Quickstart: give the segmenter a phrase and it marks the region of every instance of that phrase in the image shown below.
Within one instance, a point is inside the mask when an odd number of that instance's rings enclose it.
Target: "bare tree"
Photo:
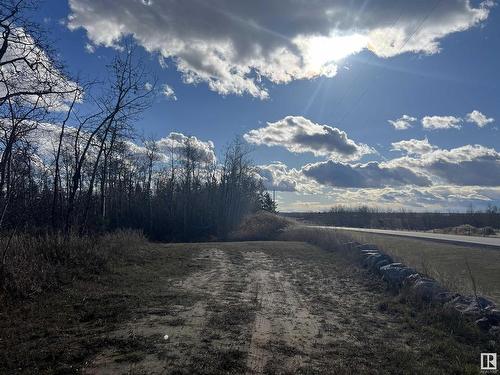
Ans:
[[[79,87],[68,79],[62,65],[55,57],[45,35],[38,26],[29,20],[28,14],[36,9],[36,2],[28,0],[7,0],[0,3],[0,29],[1,33],[0,50],[0,106],[15,98],[20,99],[28,104],[38,100],[46,107],[54,109],[62,105],[68,94],[72,94]]]
[[[94,161],[87,191],[87,197],[83,213],[82,230],[86,225],[90,203],[94,189],[94,184],[100,159],[104,151],[104,147],[108,138],[113,131],[113,125],[117,123],[125,123],[146,109],[150,103],[148,99],[152,95],[150,91],[144,89],[146,80],[146,73],[139,62],[134,60],[134,49],[127,49],[126,53],[117,55],[113,63],[110,67],[110,76],[109,87],[105,89],[105,94],[95,102],[100,111],[87,117],[82,123],[79,129],[81,131],[83,124],[88,121],[94,123],[94,128],[89,132],[81,152],[77,156],[75,162],[75,171],[73,175],[66,220],[68,230],[72,220],[76,195],[80,186],[80,182],[82,175],[82,169],[87,159],[89,150],[98,137],[97,154]]]
[[[223,237],[236,225],[243,215],[256,207],[261,190],[243,142],[237,140],[228,149],[221,165],[200,146],[196,138],[180,135],[161,145],[156,140],[144,138],[141,146],[131,143],[134,121],[150,104],[154,91],[145,83],[153,81],[129,45],[114,58],[105,82],[85,86],[68,77],[39,27],[30,21],[30,15],[36,8],[36,2],[28,0],[5,0],[0,3],[0,163],[0,227],[12,230],[47,229],[69,231],[77,227],[80,233],[92,230],[130,227],[142,229],[153,238],[190,240],[219,234]]]
[[[49,113],[67,109],[68,100],[78,96],[79,88],[78,84],[70,80],[65,73],[62,65],[57,61],[49,47],[44,34],[35,24],[29,21],[28,13],[35,9],[35,3],[27,0],[3,1],[0,5],[0,30],[1,34],[0,47],[0,150],[2,154],[0,161],[0,200],[5,212],[12,196],[9,192],[10,188],[9,177],[12,159],[16,149],[20,144],[28,142],[30,137],[37,129],[40,122],[48,118]]]

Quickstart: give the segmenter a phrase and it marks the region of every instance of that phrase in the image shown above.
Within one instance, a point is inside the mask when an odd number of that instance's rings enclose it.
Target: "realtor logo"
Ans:
[[[497,354],[495,353],[481,353],[481,370],[497,370]]]

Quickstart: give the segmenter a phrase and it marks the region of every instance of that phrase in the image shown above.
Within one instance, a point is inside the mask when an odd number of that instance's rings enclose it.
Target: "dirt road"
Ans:
[[[423,326],[408,306],[394,301],[381,282],[353,266],[341,256],[303,243],[287,242],[250,242],[246,243],[222,243],[155,245],[150,257],[140,262],[130,262],[116,269],[112,278],[99,280],[100,289],[87,289],[86,302],[81,303],[80,297],[67,299],[64,306],[80,303],[58,321],[58,331],[30,336],[18,328],[19,342],[11,331],[11,368],[15,367],[14,361],[26,361],[14,372],[27,373],[36,366],[38,372],[71,372],[78,369],[87,374],[268,374],[397,373],[443,373],[477,367],[475,354],[480,348],[459,343],[444,330]],[[46,353],[36,362],[36,355],[42,344]],[[22,351],[33,351],[23,357]]]

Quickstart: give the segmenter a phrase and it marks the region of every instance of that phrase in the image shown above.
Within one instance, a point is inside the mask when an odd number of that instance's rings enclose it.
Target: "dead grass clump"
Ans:
[[[260,211],[256,213],[245,217],[237,230],[229,235],[229,239],[235,241],[253,241],[272,240],[276,239],[285,228],[296,225],[296,222],[290,219],[265,211]]]
[[[139,232],[122,230],[100,236],[78,236],[73,234],[66,237],[60,234],[54,234],[36,235],[23,233],[17,234],[0,235],[0,247],[2,259],[0,265],[0,295],[18,298],[30,297],[43,291],[56,288],[61,285],[69,283],[75,278],[102,272],[106,267],[111,257],[145,241],[144,237]]]

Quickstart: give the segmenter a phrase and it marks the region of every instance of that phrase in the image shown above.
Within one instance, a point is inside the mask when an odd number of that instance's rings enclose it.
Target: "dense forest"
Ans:
[[[470,208],[465,212],[413,212],[405,210],[393,211],[385,211],[368,207],[350,208],[339,206],[333,208],[326,212],[290,213],[285,215],[295,218],[299,220],[323,225],[352,227],[394,229],[419,230],[428,230],[449,228],[456,227],[463,225],[469,225],[478,228],[490,227],[500,229],[500,211],[496,206],[492,206],[483,211],[476,211]]]
[[[27,232],[44,233],[48,232],[86,234],[121,228],[134,228],[142,230],[151,238],[159,240],[190,240],[214,237],[225,238],[247,212],[263,207],[273,209],[274,205],[264,190],[250,161],[246,145],[237,139],[228,146],[220,159],[216,159],[214,151],[195,138],[176,133],[161,141],[138,136],[133,124],[150,105],[153,99],[155,80],[145,68],[132,47],[125,45],[108,67],[105,79],[83,80],[69,75],[43,30],[31,21],[35,2],[11,1],[0,5],[0,46],[0,230],[5,233]]]

